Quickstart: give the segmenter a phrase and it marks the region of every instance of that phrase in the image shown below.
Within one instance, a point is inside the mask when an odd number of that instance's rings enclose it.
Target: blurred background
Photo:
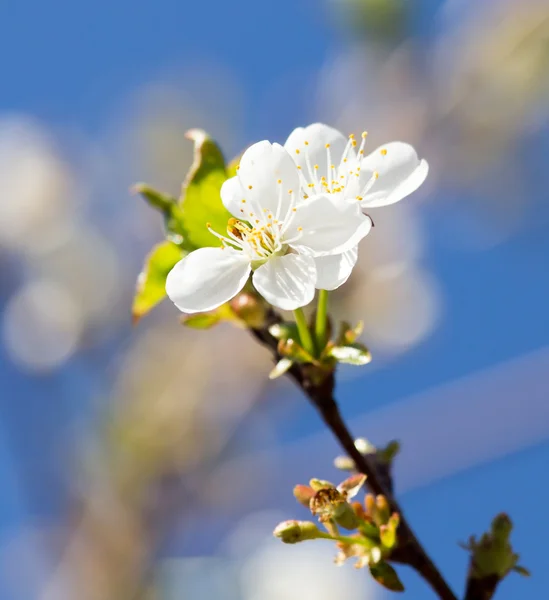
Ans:
[[[196,600],[384,599],[392,596],[350,565],[331,566],[335,549],[322,541],[287,547],[272,538],[271,531],[282,518],[307,518],[292,496],[292,485],[314,477],[339,480],[331,461],[340,452],[305,399],[287,381],[268,382],[269,359],[243,331],[226,326],[198,333],[179,326],[179,312],[167,301],[134,328],[129,317],[135,282],[146,253],[162,236],[161,220],[128,188],[140,180],[177,195],[192,158],[192,144],[183,135],[191,126],[207,129],[230,159],[259,138],[282,142],[294,127],[320,120],[349,133],[369,130],[370,148],[397,139],[412,143],[432,166],[425,186],[401,203],[372,213],[376,226],[361,248],[359,267],[333,303],[335,313],[366,322],[363,338],[375,357],[369,367],[341,369],[336,392],[354,433],[381,444],[398,437],[404,448],[396,463],[397,488],[410,521],[457,592],[463,590],[468,556],[456,543],[486,529],[495,513],[508,510],[515,523],[514,542],[533,578],[508,577],[497,593],[499,600],[542,597],[545,590],[549,449],[549,0],[310,0],[177,2],[0,0],[0,77],[0,598],[7,600]],[[410,598],[434,597],[413,572],[401,571]]]

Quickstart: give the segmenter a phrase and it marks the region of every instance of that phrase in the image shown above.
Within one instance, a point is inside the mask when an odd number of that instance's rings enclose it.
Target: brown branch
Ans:
[[[314,365],[294,364],[287,373],[302,390],[319,412],[323,420],[348,455],[354,460],[357,470],[367,476],[367,484],[375,494],[382,494],[386,497],[393,512],[398,512],[401,519],[399,528],[401,543],[395,556],[396,561],[414,568],[432,588],[441,600],[457,600],[456,596],[422,546],[407,522],[400,507],[383,477],[379,473],[375,463],[375,455],[365,457],[355,448],[354,439],[342,418],[333,393],[335,384],[334,372],[322,377],[316,377]],[[276,363],[281,357],[277,352],[278,342],[269,332],[269,327],[282,321],[281,317],[272,310],[267,313],[265,327],[250,330],[253,336],[271,351]]]
[[[465,596],[465,600],[491,600],[491,599],[495,593],[497,587],[502,579],[499,575],[495,574],[475,578],[474,573],[473,565],[471,565],[467,582]]]

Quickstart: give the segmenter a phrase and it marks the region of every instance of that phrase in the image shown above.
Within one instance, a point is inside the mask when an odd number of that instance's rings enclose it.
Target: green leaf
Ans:
[[[184,243],[185,231],[182,221],[182,217],[181,210],[176,199],[169,195],[156,190],[144,183],[138,183],[133,187],[133,191],[140,194],[149,205],[161,212],[164,218],[165,227],[169,237],[174,243]]]
[[[389,465],[400,451],[400,443],[396,440],[391,440],[385,448],[378,450],[377,455],[382,462]]]
[[[363,330],[363,322],[361,321],[353,328],[348,322],[342,321],[339,326],[336,344],[340,346],[348,345],[354,343]]]
[[[357,343],[343,346],[335,346],[330,349],[330,355],[338,361],[338,362],[355,365],[363,365],[368,364],[371,360],[371,354],[363,344]]]
[[[290,369],[293,364],[292,360],[288,358],[281,358],[276,365],[272,370],[269,375],[269,379],[274,379],[279,377],[283,375]]]
[[[173,267],[185,254],[179,246],[169,241],[165,241],[155,246],[147,257],[142,271],[138,276],[136,289],[132,309],[132,316],[135,323],[161,301],[166,296],[165,287],[166,277]]]
[[[513,566],[513,571],[514,571],[521,575],[525,577],[530,577],[531,575],[530,571],[526,568],[522,566],[518,565],[517,564],[514,568]]]
[[[196,329],[208,329],[216,325],[222,320],[222,316],[217,312],[213,312],[211,313],[206,313],[194,314],[184,318],[183,320],[183,324],[188,327]]]
[[[290,338],[291,339],[280,339],[277,347],[279,354],[290,359],[295,362],[306,363],[313,361],[313,357],[294,339]]]
[[[231,216],[222,203],[220,196],[220,190],[222,185],[227,178],[227,174],[223,155],[217,144],[202,130],[195,129],[187,132],[186,136],[194,142],[194,161],[183,186],[182,194],[179,205],[185,230],[186,240],[191,248],[199,248],[207,246],[220,246],[219,240],[207,230],[207,223],[211,223],[212,229],[223,235],[226,231],[228,221]]]
[[[395,592],[404,592],[404,587],[393,567],[386,562],[381,561],[375,564],[370,564],[369,569],[371,574],[376,581],[384,587]]]

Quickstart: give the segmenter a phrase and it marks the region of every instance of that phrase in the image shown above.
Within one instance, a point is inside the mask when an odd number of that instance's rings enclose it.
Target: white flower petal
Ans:
[[[238,176],[234,176],[234,177],[227,179],[223,184],[220,191],[220,195],[225,208],[235,217],[247,220],[248,216],[248,208],[241,202],[246,196],[243,190]]]
[[[317,274],[316,289],[334,290],[347,281],[357,261],[358,255],[358,245],[350,250],[338,255],[327,256],[315,258],[315,262],[317,270]]]
[[[320,195],[312,197],[299,203],[297,209],[285,235],[286,240],[297,239],[289,244],[300,252],[317,256],[339,254],[356,246],[370,231],[372,223],[370,218],[361,213],[358,204],[345,201],[337,194],[333,195]]]
[[[253,275],[253,283],[258,292],[271,304],[283,310],[292,310],[307,305],[313,300],[315,292],[316,270],[314,259],[310,257],[296,254],[289,254],[279,257],[273,257],[255,271]]]
[[[251,268],[248,259],[242,252],[229,248],[214,248],[209,247],[196,250],[177,263],[168,275],[166,282],[166,291],[169,297],[182,312],[189,313],[208,311],[218,307],[232,298],[240,291],[247,281]]]
[[[341,132],[329,126],[320,123],[316,123],[304,128],[297,128],[289,136],[284,146],[297,164],[301,167],[304,175],[307,180],[311,179],[308,166],[314,169],[314,165],[318,165],[317,175],[319,179],[323,176],[330,180],[328,169],[331,164],[338,168],[349,140]],[[350,163],[355,157],[355,151],[350,147],[347,156]],[[328,153],[325,144],[329,144],[330,165],[328,163]],[[307,156],[309,161],[307,164]]]
[[[287,151],[278,144],[272,144],[267,141],[262,141],[251,146],[244,154],[241,159],[238,174],[244,196],[247,201],[246,206],[248,213],[247,220],[254,220],[258,213],[278,215],[283,220],[290,205],[291,197],[290,190],[295,194],[299,193],[300,180],[297,168]]]
[[[428,165],[426,161],[419,159],[415,150],[411,145],[401,142],[393,142],[380,147],[362,160],[361,167],[361,183],[365,183],[376,170],[380,175],[368,192],[364,195],[364,199],[361,203],[361,208],[371,208],[389,205],[397,202],[413,192],[423,183],[428,173]],[[386,154],[381,152],[386,150]]]

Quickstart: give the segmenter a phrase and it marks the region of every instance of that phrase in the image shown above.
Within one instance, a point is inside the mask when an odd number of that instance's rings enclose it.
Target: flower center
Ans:
[[[285,255],[289,248],[288,243],[295,241],[302,235],[302,228],[298,227],[298,235],[291,239],[283,239],[286,228],[283,223],[276,220],[263,221],[260,225],[254,226],[247,222],[230,217],[227,227],[227,235],[222,235],[213,230],[208,222],[207,229],[222,242],[222,247],[231,247],[245,252],[252,263],[262,264],[273,255]]]
[[[269,222],[259,227],[254,227],[247,223],[239,220],[235,218],[231,218],[228,223],[227,232],[230,238],[239,240],[243,247],[247,247],[251,254],[259,257],[266,258],[280,250],[281,245],[280,238],[280,225]]]
[[[361,144],[356,155],[354,150],[358,144],[352,133],[339,160],[334,160],[330,143],[325,145],[326,153],[326,174],[320,174],[320,166],[312,163],[309,151],[309,142],[304,140],[304,146],[295,150],[296,155],[303,154],[304,160],[296,159],[303,189],[306,197],[311,194],[344,194],[348,199],[353,197],[359,201],[363,199],[380,175],[375,170],[369,178],[361,177],[361,163],[364,156],[364,149],[367,133],[363,131]],[[387,154],[387,150],[383,148],[380,152],[383,157]]]

